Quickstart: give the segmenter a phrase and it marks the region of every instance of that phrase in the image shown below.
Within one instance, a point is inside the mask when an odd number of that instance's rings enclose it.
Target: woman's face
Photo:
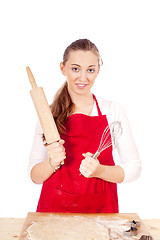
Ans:
[[[64,76],[66,76],[66,79],[68,83],[68,89],[70,94],[74,93],[79,94],[84,94],[88,93],[93,85],[96,78],[99,72],[99,69],[98,58],[93,52],[89,51],[78,50],[76,51],[71,51],[69,55],[69,57],[64,66],[63,63],[60,64],[61,70]]]

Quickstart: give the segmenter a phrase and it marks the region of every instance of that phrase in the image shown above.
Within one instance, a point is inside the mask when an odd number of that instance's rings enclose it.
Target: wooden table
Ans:
[[[25,221],[25,219],[21,218],[0,218],[0,240],[14,240],[19,239],[20,234],[24,223]],[[146,219],[148,220],[143,220],[143,222],[148,229],[150,233],[151,233],[154,238],[154,240],[160,240],[160,219]]]

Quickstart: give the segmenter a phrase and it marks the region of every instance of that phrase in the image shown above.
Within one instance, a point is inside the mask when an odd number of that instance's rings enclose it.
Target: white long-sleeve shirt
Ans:
[[[124,111],[121,105],[118,103],[112,101],[108,101],[101,98],[97,97],[97,100],[101,111],[103,115],[106,115],[108,122],[109,125],[114,122],[116,121],[120,122],[122,128],[122,132],[121,136],[117,139],[116,144],[113,144],[113,159],[116,152],[118,153],[118,165],[119,165],[123,168],[125,176],[124,179],[123,183],[127,183],[135,180],[140,176],[141,170],[141,163],[137,149],[131,130],[128,120]],[[47,157],[47,150],[45,146],[43,145],[42,138],[43,131],[41,127],[40,122],[38,121],[36,126],[35,133],[28,166],[28,173],[30,177],[31,168],[32,170],[33,166],[40,162],[44,161]],[[98,112],[97,110],[96,103],[95,103],[92,110],[91,116],[98,116]]]

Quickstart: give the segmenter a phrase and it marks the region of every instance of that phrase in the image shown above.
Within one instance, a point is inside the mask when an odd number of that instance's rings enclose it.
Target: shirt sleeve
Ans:
[[[36,126],[34,136],[33,142],[29,158],[28,170],[28,174],[31,181],[31,179],[30,174],[33,167],[37,164],[44,161],[47,157],[47,150],[43,143],[42,138],[43,131],[40,124],[39,120],[38,119]]]
[[[101,100],[100,102],[100,106],[102,113],[102,114],[106,114],[109,125],[110,124],[116,121],[120,122],[122,129],[122,133],[116,140],[115,144],[113,144],[113,151],[116,151],[117,154],[119,159],[119,165],[123,168],[125,176],[123,183],[127,183],[131,182],[135,180],[140,176],[141,172],[141,163],[139,155],[137,148],[131,129],[128,119],[124,110],[122,106],[118,103],[109,101]]]

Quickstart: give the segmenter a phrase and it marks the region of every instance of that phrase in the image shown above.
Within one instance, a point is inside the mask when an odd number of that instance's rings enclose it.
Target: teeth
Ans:
[[[85,86],[87,84],[76,84],[79,86]]]
[[[79,89],[83,89],[88,85],[86,84],[76,83],[76,84]]]

